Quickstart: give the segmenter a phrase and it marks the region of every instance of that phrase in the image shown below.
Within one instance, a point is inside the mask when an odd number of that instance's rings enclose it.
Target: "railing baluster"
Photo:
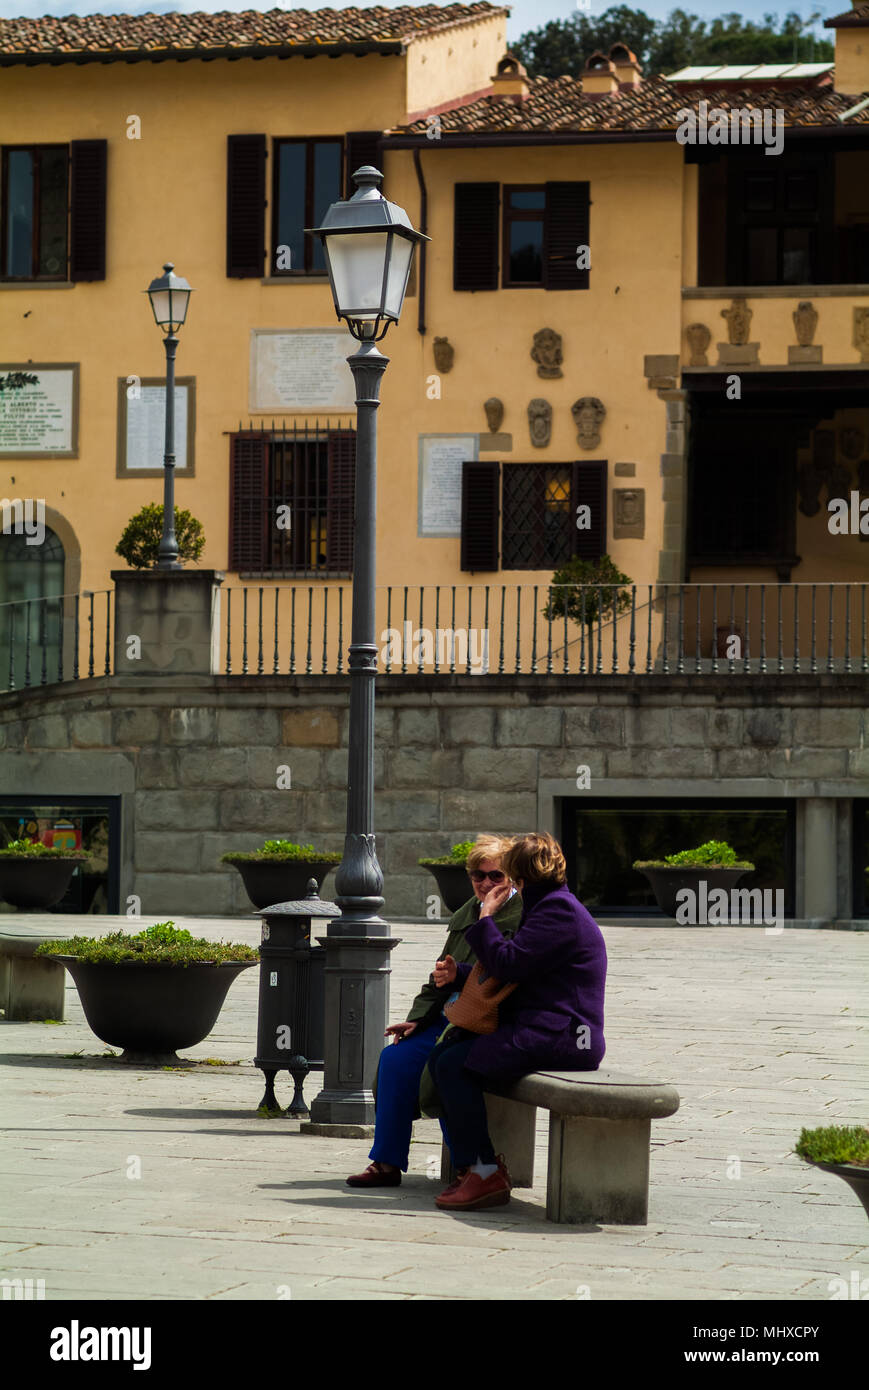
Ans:
[[[392,586],[387,586],[387,618],[386,622],[387,634],[385,673],[391,675],[391,650],[392,652],[391,637],[392,628],[391,621],[392,591]]]
[[[718,597],[717,592],[717,583],[712,584],[712,641],[711,670],[713,674],[718,674],[718,626],[717,601]]]
[[[400,648],[401,650],[401,674],[406,674],[407,667],[406,658],[407,654],[406,649],[406,636],[408,623],[407,619],[408,587],[405,585],[403,589],[403,613]]]
[[[274,590],[274,622],[273,645],[273,674],[279,674],[279,603],[280,587],[276,584]]]
[[[110,674],[110,658],[111,654],[110,649],[111,592],[106,590],[106,637],[105,660],[105,675]]]
[[[563,593],[562,613],[563,617],[563,648],[564,654],[563,673],[567,675],[569,671],[568,636],[568,610],[569,596],[566,590]],[[550,589],[550,595],[554,592]]]
[[[329,587],[322,589],[324,607],[323,620],[322,670],[322,674],[328,673],[328,611]]]
[[[861,672],[865,673],[869,668],[869,664],[867,664],[867,633],[866,610],[866,583],[861,584]]]
[[[845,641],[844,670],[847,674],[852,672],[851,649],[851,584],[847,583],[845,591]]]
[[[424,634],[424,586],[420,585],[419,612],[419,631],[420,635],[418,669],[418,673],[422,674],[424,670],[424,666],[423,655],[425,647]]]
[[[296,616],[295,612],[296,606],[296,588],[294,584],[291,590],[291,628],[290,651],[290,674],[295,674],[295,648]]]
[[[652,585],[648,585],[648,591],[647,614],[647,652],[645,669],[647,674],[651,673],[652,669],[652,657],[651,653],[652,645]]]
[[[338,635],[337,658],[337,673],[343,675],[343,585],[339,585],[338,590]]]
[[[696,614],[695,633],[695,674],[700,674],[702,667],[701,626],[701,614],[702,592],[699,585],[695,585],[695,610]]]
[[[750,622],[749,599],[749,586],[745,584],[744,589],[745,638],[743,654],[743,674],[749,673],[750,668]]]
[[[621,592],[617,587],[613,586],[613,609],[612,607],[613,621],[612,666],[612,674],[618,673],[617,629],[619,607],[619,603]]]
[[[668,593],[669,585],[665,583],[663,586],[664,592],[663,633],[663,661],[662,670],[664,674],[669,674],[668,643],[669,594]]]
[[[794,673],[800,673],[799,629],[799,611],[800,587],[798,584],[793,586],[794,606],[794,646],[793,669]]]
[[[40,685],[47,684],[47,644],[45,627],[46,625],[46,612],[45,605],[49,600],[41,598],[40,602],[42,606],[40,610],[40,643],[42,656]]]
[[[580,589],[580,674],[586,674],[586,655],[585,651],[586,633],[586,607],[585,586],[581,584]]]
[[[730,585],[730,616],[727,647],[728,651],[728,673],[732,675],[735,671],[735,661],[733,653],[734,644],[732,638],[734,634],[735,620],[735,585]]]
[[[532,649],[531,672],[537,674],[537,619],[538,587],[536,584],[533,589],[533,614],[532,637]]]
[[[597,634],[595,660],[595,674],[601,674],[602,670],[602,614],[603,602],[602,587],[599,583],[597,591]]]
[[[435,585],[435,613],[434,636],[434,672],[439,675],[440,669],[438,643],[439,619],[440,591],[440,585]]]
[[[501,585],[501,604],[499,630],[499,653],[498,674],[504,674],[504,642],[505,624],[504,626],[505,611],[506,586]]]
[[[31,610],[32,604],[30,600],[25,601],[25,689],[29,689],[31,684]]]
[[[10,637],[9,656],[8,689],[11,690],[15,689],[14,669],[15,631],[16,604],[12,604],[10,608]]]
[[[312,670],[312,617],[313,595],[313,586],[309,585],[308,590],[307,636],[306,647],[306,674],[311,674]]]
[[[259,586],[258,591],[258,623],[257,674],[263,674],[263,586]]]
[[[816,586],[813,582],[811,586],[811,646],[810,673],[814,675],[817,671],[816,650]]]
[[[761,584],[760,589],[760,660],[759,669],[762,674],[765,674],[767,670],[766,655],[766,630],[765,607],[765,584]]]
[[[489,639],[489,595],[490,585],[485,585],[484,625],[481,634],[481,644],[480,648],[481,662],[481,673],[489,674],[490,668]]]
[[[678,597],[678,640],[677,663],[677,674],[684,674],[684,585],[680,583]]]
[[[74,657],[73,680],[79,680],[79,655],[80,633],[80,596],[76,593],[74,608]]]
[[[783,635],[783,585],[779,583],[777,589],[777,624],[778,646],[778,655],[777,670],[780,674],[784,672]]]
[[[231,674],[231,605],[233,589],[231,587],[226,590],[227,606],[226,641],[225,664],[226,674]]]
[[[834,654],[833,611],[834,590],[832,584],[829,584],[828,643],[827,672],[831,673],[835,671]]]
[[[243,595],[243,611],[242,615],[243,637],[242,664],[242,674],[248,674],[247,646],[248,624],[247,618],[248,600],[248,590],[246,585],[242,589]]]
[[[450,674],[455,674],[455,622],[456,600],[456,587],[454,584],[451,588],[451,622],[450,624],[452,635],[450,642]]]
[[[629,641],[629,657],[628,670],[630,675],[633,675],[635,670],[635,642],[636,634],[635,630],[636,612],[636,585],[632,585],[631,594],[631,607]]]
[[[63,629],[64,617],[64,603],[63,596],[58,596],[58,622],[57,637],[58,659],[58,669],[57,676],[58,682],[62,682],[64,678],[64,633]]]
[[[471,645],[472,619],[472,586],[468,585],[467,639],[466,642],[466,670],[465,674],[471,674]]]
[[[89,595],[89,647],[88,678],[93,677],[94,673],[94,594],[92,590]]]
[[[521,599],[522,589],[520,585],[516,585],[516,639],[515,662],[515,671],[518,675],[521,669],[520,658],[521,628]]]

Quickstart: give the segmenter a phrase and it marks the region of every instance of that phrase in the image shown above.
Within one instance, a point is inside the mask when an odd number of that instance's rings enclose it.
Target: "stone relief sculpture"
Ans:
[[[860,353],[860,361],[869,363],[869,307],[855,307],[853,311],[853,343]]]
[[[839,449],[841,453],[848,461],[853,463],[862,457],[865,447],[865,432],[857,426],[844,426],[839,433]]]
[[[549,402],[541,398],[534,398],[529,402],[528,409],[529,432],[532,445],[536,447],[544,447],[549,444],[551,435],[552,408]]]
[[[729,341],[731,345],[746,345],[749,340],[750,325],[753,314],[744,297],[737,297],[732,300],[730,307],[720,311],[727,323]]]
[[[433,353],[437,370],[441,373],[447,373],[452,369],[454,362],[454,349],[447,337],[435,337],[433,341]]]
[[[579,398],[571,407],[571,412],[578,431],[577,440],[581,448],[588,450],[596,448],[600,445],[600,428],[606,414],[606,409],[601,400],[595,397]]]
[[[709,328],[704,323],[695,323],[687,326],[686,333],[690,351],[690,367],[704,367],[708,365],[706,353],[712,336]]]
[[[798,345],[803,347],[812,346],[819,316],[810,301],[801,301],[792,315],[796,333]]]
[[[484,402],[484,409],[486,416],[489,432],[493,434],[497,433],[500,429],[503,420],[504,412],[503,402],[499,398],[491,397]]]
[[[543,328],[534,334],[531,357],[537,364],[537,373],[539,377],[547,379],[561,378],[563,374],[561,367],[563,360],[561,335],[550,328]]]

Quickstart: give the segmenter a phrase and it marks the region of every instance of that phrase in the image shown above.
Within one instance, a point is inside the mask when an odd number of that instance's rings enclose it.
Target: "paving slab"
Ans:
[[[45,1299],[269,1301],[569,1300],[644,1301],[830,1300],[829,1281],[869,1268],[865,1214],[846,1185],[808,1169],[791,1152],[803,1124],[865,1121],[867,1104],[865,988],[869,950],[867,934],[802,931],[766,939],[751,930],[608,927],[607,1064],[674,1085],[683,1099],[679,1113],[652,1126],[650,1218],[648,1226],[555,1226],[544,1217],[548,1116],[538,1111],[534,1188],[519,1190],[507,1207],[452,1217],[433,1205],[441,1183],[427,1178],[430,1158],[440,1159],[440,1129],[434,1120],[417,1123],[408,1174],[400,1188],[362,1194],[346,1188],[344,1178],[365,1164],[370,1141],[301,1136],[298,1120],[256,1117],[263,1076],[251,1065],[256,1035],[257,971],[236,979],[211,1037],[185,1053],[183,1069],[155,1070],[123,1066],[87,1028],[73,983],[67,979],[67,1021],[62,1026],[0,1022],[0,1174],[0,1263],[3,1277],[46,1278]],[[441,924],[393,924],[401,943],[391,955],[391,1019],[400,1020],[443,946]],[[175,920],[198,936],[257,943],[260,921],[252,918]],[[321,1086],[321,1075],[313,1072],[304,1086],[308,1104]],[[277,1094],[287,1105],[293,1086],[281,1075]],[[734,1155],[741,1163],[740,1179],[727,1176]],[[50,914],[51,929],[78,921]],[[139,1159],[141,1177],[128,1176],[132,1158]],[[130,921],[102,918],[106,931]]]

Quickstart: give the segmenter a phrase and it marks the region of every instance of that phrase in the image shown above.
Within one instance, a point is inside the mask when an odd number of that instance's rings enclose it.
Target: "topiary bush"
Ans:
[[[173,921],[155,924],[135,935],[127,935],[120,931],[101,938],[75,937],[68,940],[46,942],[37,947],[35,955],[69,955],[92,964],[131,962],[185,966],[192,963],[210,963],[216,965],[228,961],[256,961],[259,957],[258,950],[243,943],[212,942],[202,938],[194,938],[188,930],[175,928]]]
[[[115,550],[134,569],[151,569],[157,564],[162,533],[164,509],[162,503],[152,503],[145,506],[130,519]],[[175,530],[179,559],[197,561],[201,556],[205,543],[202,525],[188,510],[181,510],[176,506],[174,510]]]

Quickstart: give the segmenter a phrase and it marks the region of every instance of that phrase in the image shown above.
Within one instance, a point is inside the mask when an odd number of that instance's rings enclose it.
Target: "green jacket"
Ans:
[[[479,918],[480,901],[474,895],[450,918],[449,933],[440,958],[450,955],[459,963],[474,963],[476,959],[465,939],[465,929]],[[439,1021],[445,1004],[454,990],[453,983],[437,988],[431,976],[415,998],[407,1016],[407,1022],[417,1022],[420,1032]],[[518,928],[523,909],[521,897],[517,891],[495,914],[494,919],[504,937],[510,939]],[[439,1112],[436,1092],[427,1065],[422,1074],[419,1098],[419,1112],[413,1118],[419,1118],[422,1113],[437,1116]],[[374,1092],[376,1097],[376,1078]]]

